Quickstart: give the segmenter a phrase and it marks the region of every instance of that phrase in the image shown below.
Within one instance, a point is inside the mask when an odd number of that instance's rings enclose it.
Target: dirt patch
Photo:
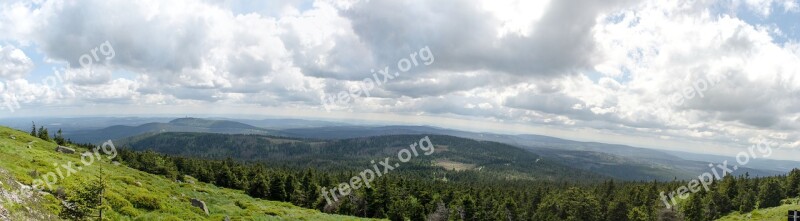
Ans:
[[[436,160],[435,163],[436,165],[444,168],[447,170],[452,170],[461,171],[474,169],[477,166],[473,164],[469,164],[458,162],[448,160],[444,159],[446,160]]]
[[[274,138],[268,138],[266,139],[270,141],[270,143],[275,144],[296,143],[301,141],[295,140],[286,139]]]

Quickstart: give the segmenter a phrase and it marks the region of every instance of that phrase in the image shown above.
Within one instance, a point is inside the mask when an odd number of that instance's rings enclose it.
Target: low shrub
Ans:
[[[129,197],[130,201],[133,205],[136,208],[148,210],[156,210],[161,208],[161,204],[159,199],[157,197],[150,195],[142,193],[138,193],[131,196]]]

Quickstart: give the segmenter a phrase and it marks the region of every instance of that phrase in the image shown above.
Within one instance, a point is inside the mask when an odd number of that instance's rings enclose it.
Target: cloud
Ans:
[[[6,45],[4,46],[0,45],[0,79],[5,79],[10,80],[23,78],[26,75],[33,69],[34,65],[31,59],[25,55],[23,51],[17,48],[12,45]]]
[[[584,129],[631,136],[732,144],[750,137],[767,136],[785,139],[799,138],[800,99],[800,47],[783,25],[769,24],[770,19],[754,24],[740,16],[781,19],[774,10],[797,13],[796,0],[721,1],[628,1],[552,0],[534,1],[500,0],[468,2],[455,0],[435,1],[361,1],[295,0],[258,3],[243,1],[116,1],[7,1],[0,4],[0,65],[0,78],[6,79],[6,89],[16,92],[25,107],[68,107],[103,104],[123,110],[136,106],[185,105],[199,107],[251,105],[269,109],[323,110],[320,96],[350,89],[372,75],[372,71],[388,66],[394,68],[398,61],[427,46],[436,57],[432,64],[415,68],[373,89],[368,96],[337,107],[333,110],[357,114],[380,113],[449,117],[580,130]],[[36,70],[63,66],[67,79],[54,87],[37,83],[51,74]],[[18,48],[32,48],[45,57],[35,62]],[[113,46],[114,58],[105,59],[100,48],[105,41]],[[698,82],[710,78],[723,80],[698,92]],[[79,65],[83,57],[95,58],[91,68]],[[679,105],[668,101],[674,95],[685,98]],[[688,90],[694,93],[690,98],[682,94]],[[777,43],[776,36],[789,39]]]

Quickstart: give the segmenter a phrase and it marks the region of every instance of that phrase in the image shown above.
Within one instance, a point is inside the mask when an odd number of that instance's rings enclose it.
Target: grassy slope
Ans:
[[[58,182],[56,186],[64,187],[68,194],[82,183],[97,179],[101,174],[101,166],[108,183],[107,197],[115,211],[106,211],[105,215],[113,220],[223,220],[226,215],[236,220],[357,220],[353,217],[324,214],[315,210],[300,208],[287,203],[262,200],[249,197],[241,191],[221,188],[199,182],[191,183],[178,183],[159,176],[149,174],[123,166],[117,166],[106,160],[99,161]],[[26,185],[31,185],[34,178],[30,175],[32,170],[42,174],[55,171],[53,164],[61,165],[70,161],[81,165],[79,154],[63,154],[54,152],[55,144],[31,137],[27,133],[0,126],[0,178],[4,178],[3,188],[7,191],[11,188],[7,180],[12,179]],[[16,212],[22,213],[20,208],[31,207],[41,208],[46,213],[56,214],[60,208],[59,203],[53,196],[45,194],[35,203],[41,205],[15,205],[10,200],[3,201],[0,195],[0,207],[10,211],[12,215]],[[161,208],[153,210],[135,208],[131,203],[147,201],[142,199],[156,199]],[[211,216],[206,216],[201,210],[191,206],[190,198],[198,198],[205,201],[209,208]],[[32,148],[26,147],[33,140]],[[104,160],[108,155],[102,155]],[[82,153],[86,150],[78,150]],[[17,139],[12,139],[12,135]]]
[[[780,221],[787,220],[787,212],[790,210],[800,210],[800,202],[797,198],[784,200],[784,204],[780,206],[776,207],[767,208],[759,209],[753,211],[749,213],[744,213],[734,212],[717,220],[720,221],[728,221],[749,220]]]

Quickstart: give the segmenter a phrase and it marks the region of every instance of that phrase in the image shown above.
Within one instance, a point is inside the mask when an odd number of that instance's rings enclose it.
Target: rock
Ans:
[[[57,197],[55,198],[62,199],[66,199],[66,190],[62,187],[58,187],[58,188],[55,195]]]
[[[10,220],[8,216],[9,216],[9,212],[4,208],[3,207],[1,203],[0,206],[0,220]]]
[[[17,138],[13,135],[10,135],[10,138],[15,140]]]
[[[67,154],[74,154],[76,150],[68,147],[62,146],[58,146],[55,151]]]
[[[231,221],[230,217],[226,215],[224,219],[224,221]]]
[[[193,206],[197,207],[204,211],[206,215],[209,215],[209,212],[205,202],[201,200],[194,198],[192,198],[191,201],[192,206]]]
[[[141,182],[137,181],[135,183],[138,187],[142,187],[143,185]]]

